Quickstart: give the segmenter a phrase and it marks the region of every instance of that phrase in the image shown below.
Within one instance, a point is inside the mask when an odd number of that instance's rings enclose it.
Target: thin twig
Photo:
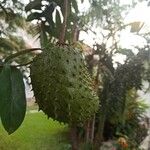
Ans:
[[[28,65],[32,63],[34,61],[30,61],[30,62],[22,64],[16,65],[15,67],[27,66]]]
[[[6,15],[7,13],[7,12],[5,8],[0,4],[0,6],[5,13]]]
[[[32,63],[34,61],[30,61],[30,62],[22,64],[16,65],[9,65],[12,67],[17,67],[26,66]],[[0,65],[0,67],[4,67],[4,65]]]
[[[40,48],[32,48],[30,49],[25,49],[16,53],[13,54],[7,57],[6,57],[4,62],[6,63],[12,59],[13,59],[21,55],[34,51],[39,50],[44,50]]]

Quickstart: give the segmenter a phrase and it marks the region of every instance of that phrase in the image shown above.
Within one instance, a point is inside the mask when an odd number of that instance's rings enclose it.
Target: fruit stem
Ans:
[[[61,31],[59,36],[59,40],[58,43],[60,44],[64,44],[65,40],[65,36],[67,24],[68,10],[68,0],[64,0],[63,9],[64,10],[63,13],[63,17],[64,17],[62,26]]]

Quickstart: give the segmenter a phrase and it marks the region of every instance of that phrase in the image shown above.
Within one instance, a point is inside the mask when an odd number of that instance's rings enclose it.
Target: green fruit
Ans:
[[[99,103],[98,104],[98,99],[94,92],[92,88],[92,80],[88,72],[81,52],[73,48],[68,46],[64,47],[56,46],[51,46],[46,49],[40,54],[35,58],[31,66],[31,80],[35,97],[40,109],[44,111],[48,116],[61,122],[72,124],[74,123],[79,124],[83,124],[86,120],[90,119],[93,114],[97,111]]]

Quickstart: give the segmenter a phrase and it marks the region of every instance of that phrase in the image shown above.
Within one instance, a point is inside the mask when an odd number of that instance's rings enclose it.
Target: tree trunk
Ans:
[[[104,127],[106,119],[106,115],[108,110],[107,111],[108,107],[108,103],[109,91],[110,86],[109,83],[109,79],[107,79],[104,83],[104,88],[102,92],[99,91],[99,96],[101,104],[100,108],[99,109],[99,114],[97,114],[98,116],[98,120],[99,118],[98,123],[98,127],[95,139],[95,144],[97,149],[99,149],[100,146],[103,141],[103,137]]]
[[[77,132],[77,128],[75,126],[71,126],[73,127],[70,127],[70,136],[71,140],[72,150],[79,150],[79,146]]]
[[[90,133],[90,143],[93,144],[94,137],[95,125],[95,114],[91,122],[91,126],[90,130],[91,128]]]
[[[79,31],[77,25],[77,21],[75,19],[73,27],[73,37],[72,42],[74,43],[78,41],[79,37]]]
[[[103,141],[103,136],[105,121],[105,114],[100,115],[101,118],[99,119],[98,130],[95,137],[95,145],[96,149],[99,149],[101,144]]]
[[[90,140],[90,121],[87,121],[85,129],[85,143],[88,144]]]

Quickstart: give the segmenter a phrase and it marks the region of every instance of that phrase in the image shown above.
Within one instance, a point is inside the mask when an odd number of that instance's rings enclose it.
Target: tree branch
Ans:
[[[32,63],[32,61],[30,61],[30,62],[22,64],[16,65],[11,65],[9,66],[16,67],[26,66]],[[4,67],[4,65],[0,65],[0,69],[2,67]]]
[[[27,54],[27,53],[38,50],[44,50],[40,48],[32,48],[30,49],[25,49],[16,53],[13,54],[5,58],[4,64],[5,63],[6,63],[12,59],[13,59],[21,55]]]

